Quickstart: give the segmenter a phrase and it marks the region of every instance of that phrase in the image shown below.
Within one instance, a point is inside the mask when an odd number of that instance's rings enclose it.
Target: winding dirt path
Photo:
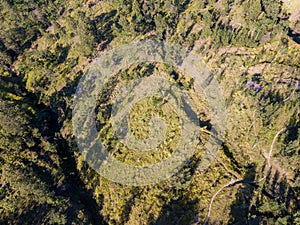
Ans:
[[[204,225],[207,225],[209,221],[211,213],[212,206],[214,201],[218,194],[226,188],[237,185],[238,184],[244,183],[245,184],[257,184],[264,180],[268,177],[271,172],[271,160],[274,146],[278,137],[283,133],[289,129],[291,129],[296,127],[298,126],[287,126],[278,131],[274,137],[270,147],[268,155],[266,156],[265,157],[268,167],[268,169],[266,175],[258,180],[254,181],[249,181],[244,179],[240,179],[232,180],[228,183],[221,187],[212,197],[210,201],[210,202],[206,218]]]

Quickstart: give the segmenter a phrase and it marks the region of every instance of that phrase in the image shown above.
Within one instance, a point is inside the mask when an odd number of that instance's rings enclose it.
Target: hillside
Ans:
[[[77,224],[144,225],[239,224],[300,224],[300,107],[300,13],[298,0],[168,0],[164,1],[142,0],[71,0],[67,1],[51,0],[1,0],[0,8],[0,224]],[[182,150],[178,167],[166,172],[164,167],[152,172],[151,165],[168,160],[176,154],[176,148],[185,150],[189,145],[192,153]],[[139,177],[133,170],[123,169],[120,165],[143,167],[146,172]],[[119,115],[117,110],[128,113],[127,128]],[[111,169],[109,160],[99,160],[108,156],[119,161]],[[96,137],[102,143],[105,153],[95,148]],[[205,80],[194,74],[203,73]],[[92,118],[85,118],[89,111]],[[139,52],[140,47],[148,51]],[[125,136],[124,130],[132,135]],[[124,127],[118,131],[115,126]],[[80,101],[85,96],[88,101]],[[105,72],[110,75],[106,80]]]

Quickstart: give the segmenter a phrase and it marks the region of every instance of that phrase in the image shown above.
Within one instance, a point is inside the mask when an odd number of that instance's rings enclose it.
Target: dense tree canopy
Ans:
[[[72,0],[68,1],[50,0],[41,1],[25,0],[2,0],[0,6],[0,224],[205,224],[300,224],[300,172],[299,167],[300,141],[299,137],[300,121],[299,97],[300,71],[299,18],[290,12],[287,1],[263,0],[168,0],[164,1],[144,0]],[[99,95],[95,112],[97,127],[100,137],[113,157],[128,164],[146,165],[166,159],[176,147],[180,133],[180,120],[167,108],[163,99],[155,97],[143,99],[130,112],[131,130],[138,138],[146,138],[149,133],[149,122],[154,114],[164,118],[168,126],[166,140],[157,149],[141,154],[120,143],[113,130],[111,122],[111,106],[121,86],[132,80],[153,76],[162,76],[177,85],[196,100],[202,143],[198,144],[193,156],[176,175],[160,183],[139,187],[122,185],[102,177],[86,163],[75,142],[72,124],[72,111],[74,95],[80,78],[87,72],[93,60],[110,49],[135,40],[161,40],[178,44],[193,52],[206,63],[218,81],[226,103],[226,131],[215,160],[204,170],[199,169],[205,150],[204,143],[213,130],[208,106],[201,92],[199,100],[195,96],[200,95],[193,87],[193,79],[172,66],[159,63],[140,63],[120,71]]]

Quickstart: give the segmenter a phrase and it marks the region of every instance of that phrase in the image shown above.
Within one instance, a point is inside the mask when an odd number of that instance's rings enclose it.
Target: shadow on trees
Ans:
[[[236,199],[231,206],[230,220],[228,224],[237,225],[249,225],[270,224],[274,224],[276,221],[280,224],[294,224],[298,217],[296,213],[299,208],[299,202],[296,197],[299,196],[299,192],[289,185],[286,176],[280,175],[278,171],[276,171],[271,175],[267,176],[266,180],[260,184],[245,184],[241,187],[239,187],[235,199]],[[255,165],[254,167],[249,168],[245,177],[246,180],[253,181],[255,177]],[[253,191],[256,190],[256,193]]]
[[[250,210],[250,206],[253,195],[254,187],[250,185],[245,184],[237,188],[239,189],[238,190],[236,196],[235,194],[235,199],[236,199],[231,206],[231,210],[230,213],[231,217],[229,221],[229,224],[243,225],[250,224],[258,224],[258,221],[254,220],[249,220],[248,218],[248,214]],[[255,177],[255,172],[256,166],[254,165],[250,165],[247,170],[245,174],[244,179],[246,179],[250,181],[254,181]]]
[[[197,159],[194,155],[191,159],[186,162],[180,172],[173,177],[173,186],[170,191],[171,195],[176,196],[176,198],[173,198],[169,203],[165,204],[161,210],[159,217],[155,220],[150,216],[149,220],[149,224],[156,225],[189,225],[198,221],[198,213],[197,206],[200,200],[196,199],[192,199],[188,192],[186,192],[182,186],[188,183],[193,177],[199,166],[201,159]]]
[[[59,121],[58,115],[51,110],[51,112],[48,116],[49,120],[49,126],[50,134],[53,139],[54,143],[57,147],[57,151],[60,158],[60,160],[62,171],[65,177],[62,187],[57,187],[62,190],[63,190],[62,195],[69,198],[74,208],[80,208],[87,214],[89,219],[91,223],[96,225],[105,224],[104,220],[100,212],[101,208],[93,197],[92,191],[88,190],[85,186],[78,173],[76,161],[74,156],[74,152],[67,141],[62,137],[60,133],[60,129],[62,125]],[[69,213],[71,213],[75,210],[68,209]],[[64,106],[63,109],[67,110]]]
[[[150,221],[150,224],[155,225],[189,225],[193,222],[195,214],[197,211],[196,207],[198,202],[197,200],[189,200],[189,197],[184,194],[182,195],[181,195],[179,199],[175,200],[173,200],[162,208],[159,218],[155,221]]]
[[[88,190],[81,179],[77,170],[77,166],[73,150],[72,152],[68,142],[60,135],[61,124],[59,124],[58,115],[56,111],[41,103],[38,103],[38,97],[33,94],[24,93],[24,102],[31,102],[35,112],[35,117],[32,118],[30,123],[32,129],[37,128],[42,137],[47,136],[47,141],[56,147],[56,153],[59,157],[61,172],[63,174],[64,178],[61,184],[57,184],[58,177],[54,177],[50,171],[30,161],[23,159],[24,163],[27,167],[32,169],[37,178],[44,182],[50,190],[54,191],[56,197],[60,196],[70,200],[71,206],[66,210],[67,214],[67,224],[71,224],[78,215],[75,213],[81,210],[86,215],[90,223],[95,225],[106,224],[100,212],[101,208],[93,197],[92,191]],[[32,148],[38,155],[37,161],[42,162],[46,162],[52,164],[52,162],[48,155],[44,153],[42,154],[43,149],[39,145],[41,141],[37,138],[34,138],[35,144]],[[42,216],[45,214],[40,210],[36,210],[36,214],[28,209],[17,218],[18,221],[32,221],[30,219],[32,215]],[[11,79],[12,85],[19,85],[18,80],[10,78],[3,78],[5,79]],[[25,107],[26,103],[21,103],[17,102],[15,103]],[[18,87],[23,91],[24,87],[20,86]],[[47,206],[43,211],[47,212]],[[37,211],[40,213],[37,215]]]

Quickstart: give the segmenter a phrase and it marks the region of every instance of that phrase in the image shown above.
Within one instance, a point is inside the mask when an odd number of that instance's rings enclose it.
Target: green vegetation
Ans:
[[[273,0],[168,0],[164,1],[126,0],[76,0],[64,1],[2,0],[0,4],[0,192],[0,224],[171,224],[231,224],[300,224],[300,159],[300,118],[299,97],[300,71],[299,18],[291,19],[282,2]],[[150,76],[162,76],[175,83],[195,101],[201,127],[199,131],[202,143],[198,145],[192,158],[177,174],[161,183],[141,187],[125,186],[102,177],[89,167],[77,148],[72,129],[72,107],[74,94],[80,78],[88,69],[91,62],[105,51],[133,40],[157,39],[179,44],[196,53],[209,67],[219,82],[226,102],[226,134],[215,160],[202,171],[199,167],[206,150],[203,144],[208,140],[211,129],[209,109],[203,94],[194,91],[192,79],[173,67],[157,63],[146,63],[134,65],[119,72],[98,97],[96,110],[97,126],[101,139],[115,158],[128,164],[149,165],[167,158],[175,150],[180,134],[180,118],[169,109],[162,98],[155,96],[144,99],[136,104],[130,112],[131,130],[138,138],[146,138],[149,134],[148,124],[153,114],[165,119],[167,126],[167,137],[162,144],[144,154],[127,148],[115,137],[110,120],[111,106],[121,86],[132,80]]]

